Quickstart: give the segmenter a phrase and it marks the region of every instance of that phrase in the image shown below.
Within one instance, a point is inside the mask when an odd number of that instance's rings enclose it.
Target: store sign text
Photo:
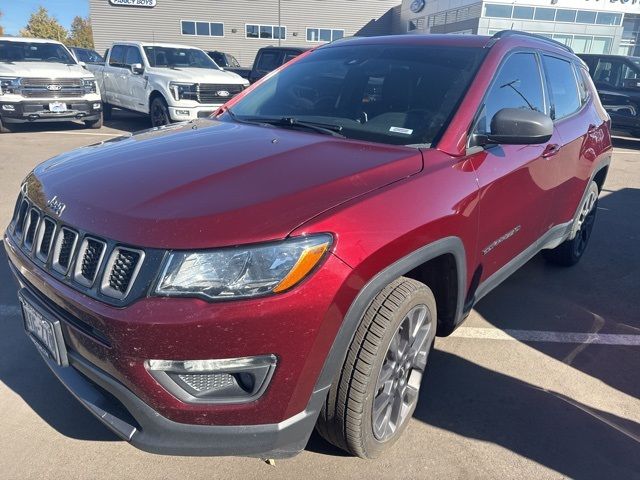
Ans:
[[[112,5],[121,6],[146,7],[152,8],[156,6],[156,0],[108,0]]]

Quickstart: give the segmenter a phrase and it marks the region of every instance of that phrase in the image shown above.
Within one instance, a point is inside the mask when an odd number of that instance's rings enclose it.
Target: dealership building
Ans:
[[[578,53],[607,53],[640,56],[640,0],[434,0],[404,0],[401,9],[401,28],[403,32],[420,34],[429,33],[451,33],[492,35],[500,30],[513,29],[544,35],[566,44]]]
[[[399,13],[401,0],[90,0],[90,12],[96,50],[102,52],[116,41],[136,41],[177,43],[196,46],[208,50],[220,50],[234,55],[243,66],[251,66],[258,48],[274,45],[310,47],[347,36],[362,35],[366,36],[387,34],[401,30]]]

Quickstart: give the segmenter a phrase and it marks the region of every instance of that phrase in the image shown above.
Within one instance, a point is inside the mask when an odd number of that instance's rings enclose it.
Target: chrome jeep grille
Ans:
[[[118,301],[124,300],[131,291],[145,258],[145,251],[119,245],[62,224],[33,204],[25,195],[21,194],[17,202],[9,231],[17,242],[20,249],[42,267],[53,274],[61,277],[66,282],[85,289],[91,289],[96,294],[102,295]]]
[[[198,103],[211,104],[225,103],[229,100],[244,90],[243,85],[208,84],[198,84],[196,88],[197,99]],[[223,92],[228,93],[225,96]]]

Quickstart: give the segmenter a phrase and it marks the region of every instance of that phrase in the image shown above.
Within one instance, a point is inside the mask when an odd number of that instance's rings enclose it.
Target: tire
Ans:
[[[151,123],[152,127],[158,127],[168,125],[172,122],[171,121],[168,106],[164,98],[158,96],[153,99],[150,106],[150,115]]]
[[[595,222],[598,201],[599,189],[596,183],[592,181],[588,187],[586,196],[582,201],[579,208],[579,213],[572,228],[572,231],[569,238],[557,247],[553,249],[543,251],[544,258],[551,263],[558,265],[567,267],[572,266],[578,263],[584,254],[588,245]]]
[[[2,120],[0,117],[0,134],[12,133],[12,129],[2,122]]]
[[[94,129],[98,129],[102,128],[103,124],[103,115],[102,112],[97,120],[87,121],[83,122],[87,128]]]
[[[376,458],[395,443],[407,426],[417,404],[420,384],[433,343],[437,326],[436,303],[432,292],[426,285],[402,276],[384,288],[375,298],[363,316],[350,346],[340,374],[331,387],[317,424],[317,429],[321,436],[334,445],[362,458]],[[416,335],[408,335],[412,329]]]
[[[113,113],[113,109],[112,105],[108,104],[107,102],[103,103],[103,119],[107,121],[111,121]]]

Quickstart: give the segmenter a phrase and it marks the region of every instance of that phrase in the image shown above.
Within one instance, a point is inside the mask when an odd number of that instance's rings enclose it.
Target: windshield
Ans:
[[[15,62],[53,62],[69,64],[76,64],[76,62],[69,53],[64,46],[56,43],[22,42],[8,41],[0,41],[0,61],[12,63]]]
[[[148,62],[151,67],[166,68],[188,68],[219,69],[215,62],[203,51],[192,48],[176,48],[153,46],[146,46],[144,49]]]
[[[104,59],[96,52],[92,50],[84,49],[74,49],[74,53],[75,53],[78,60],[87,63],[104,63]]]
[[[314,123],[326,130],[337,131],[344,137],[390,144],[424,146],[432,144],[446,126],[468,87],[484,55],[483,48],[393,45],[389,46],[370,45],[346,46],[319,49],[267,80],[233,107],[231,115],[237,120],[271,124],[283,128],[303,127],[299,122]]]

